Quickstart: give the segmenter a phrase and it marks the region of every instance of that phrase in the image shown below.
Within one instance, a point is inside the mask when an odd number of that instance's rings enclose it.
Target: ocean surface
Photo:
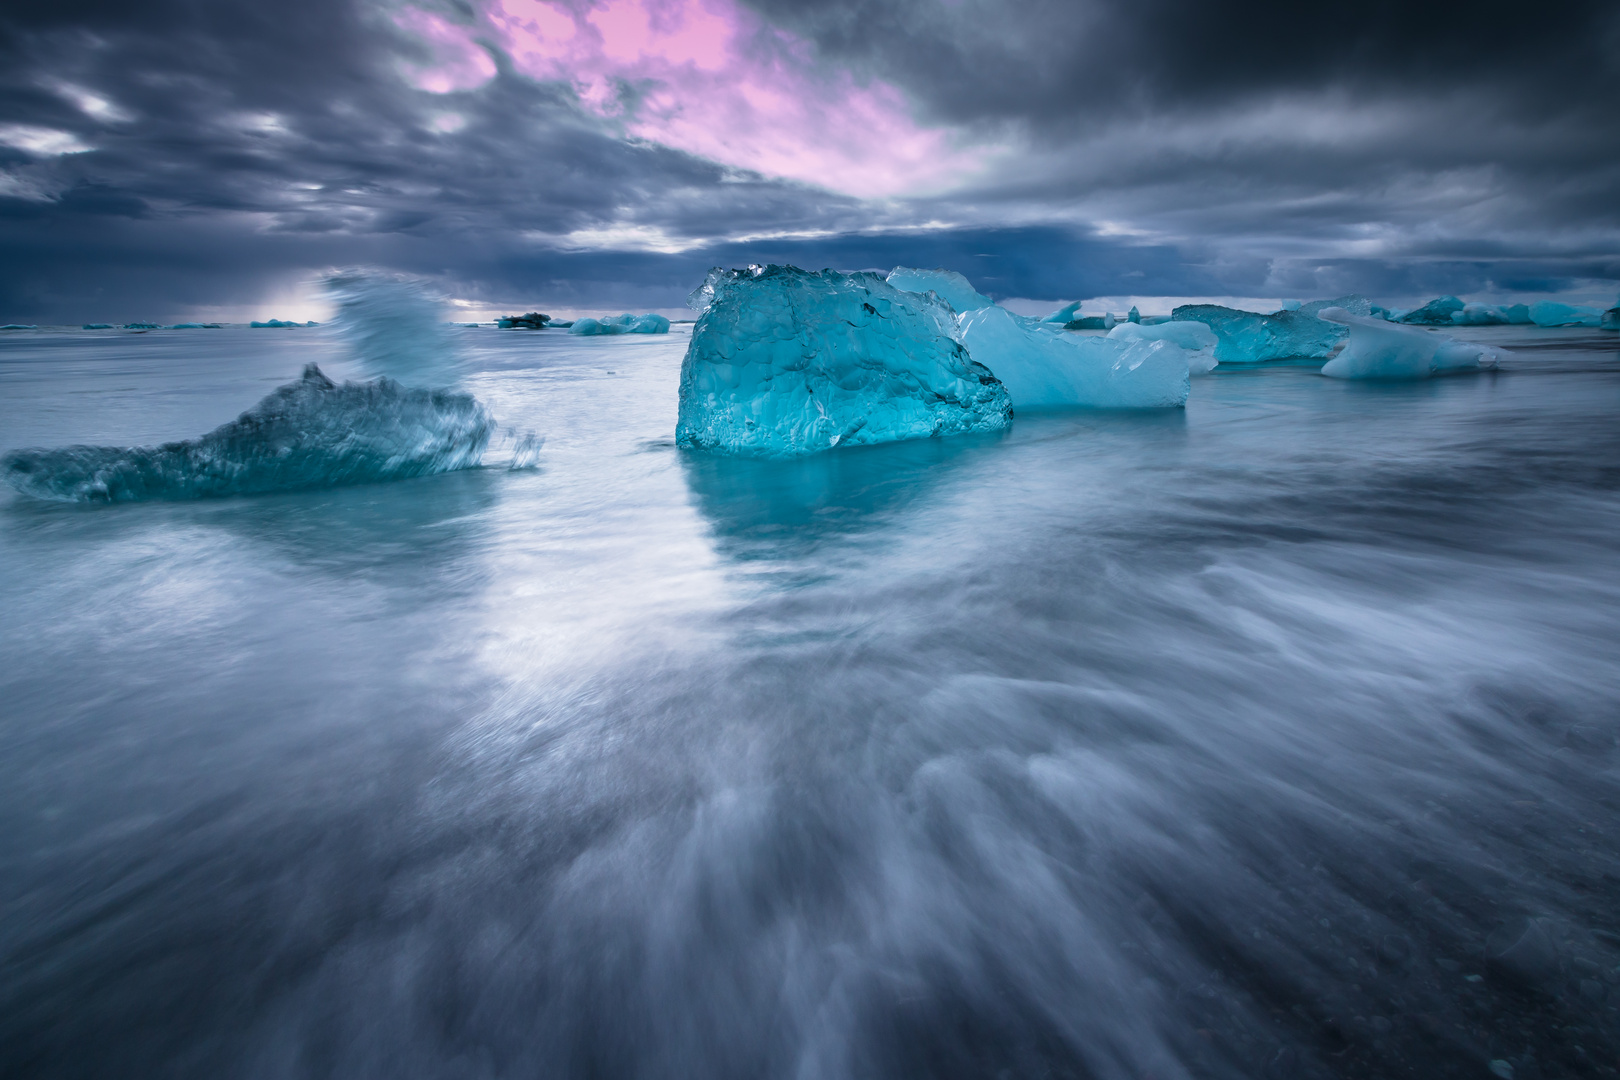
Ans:
[[[690,327],[665,336],[580,339],[561,333],[458,329],[470,389],[506,427],[545,437],[536,468],[491,467],[388,484],[198,502],[69,507],[0,492],[0,1073],[8,1077],[331,1078],[1246,1078],[1615,1076],[1620,1055],[1620,334],[1503,326],[1462,334],[1510,350],[1501,372],[1395,385],[1332,381],[1307,364],[1222,369],[1196,381],[1186,411],[1020,415],[1009,434],[840,451],[789,464],[696,457],[673,447],[678,369]],[[202,435],[317,361],[335,379],[358,374],[322,328],[0,334],[0,447],[153,443]]]

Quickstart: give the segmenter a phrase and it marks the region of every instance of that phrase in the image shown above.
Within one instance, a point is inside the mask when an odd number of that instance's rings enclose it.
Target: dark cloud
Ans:
[[[838,0],[748,0],[771,22],[811,41],[822,61],[901,86],[925,114],[1002,147],[976,182],[947,196],[866,202],[748,173],[634,139],[581,110],[566,87],[534,83],[506,66],[479,90],[439,95],[410,88],[399,68],[421,50],[378,9],[354,0],[161,0],[137,4],[83,1],[9,6],[0,16],[0,123],[77,141],[74,146],[0,147],[0,321],[157,318],[198,306],[250,303],[275,284],[331,264],[372,263],[437,277],[458,295],[493,303],[673,306],[709,265],[783,260],[813,266],[953,265],[995,296],[1306,294],[1358,290],[1389,297],[1452,291],[1570,288],[1586,279],[1620,279],[1620,9],[1609,3],[1367,5],[1313,9],[1275,3]]]

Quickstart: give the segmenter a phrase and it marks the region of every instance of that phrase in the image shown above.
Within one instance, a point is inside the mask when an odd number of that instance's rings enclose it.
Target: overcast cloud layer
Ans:
[[[1613,298],[1620,260],[1620,5],[1593,2],[1372,4],[1302,14],[1296,4],[1186,0],[748,0],[490,0],[382,5],[365,0],[166,0],[133,4],[71,1],[12,5],[0,17],[0,322],[124,321],[259,306],[327,265],[372,264],[437,278],[451,294],[491,308],[672,308],[710,265],[784,260],[811,267],[956,266],[996,298],[1146,295],[1320,296],[1355,290],[1388,300],[1551,292]]]

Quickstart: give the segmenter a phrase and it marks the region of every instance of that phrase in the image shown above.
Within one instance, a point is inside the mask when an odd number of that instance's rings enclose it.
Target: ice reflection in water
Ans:
[[[1617,1060],[1620,880],[1615,844],[1620,394],[1612,342],[1514,329],[1479,336],[1524,349],[1501,375],[1400,387],[1345,386],[1291,367],[1201,379],[1184,418],[1092,413],[1023,418],[1003,439],[884,447],[784,466],[684,458],[668,446],[681,344],[483,335],[470,388],[502,421],[547,435],[540,467],[207,506],[0,511],[3,713],[0,1055],[20,1074],[508,1076],[1476,1076],[1503,1060],[1521,1077],[1572,1075]],[[94,362],[5,400],[7,413],[96,384]],[[242,362],[245,389],[271,355]]]

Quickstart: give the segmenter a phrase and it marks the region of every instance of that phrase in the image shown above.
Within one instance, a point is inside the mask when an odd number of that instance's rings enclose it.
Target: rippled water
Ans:
[[[44,1077],[1434,1077],[1614,1075],[1620,1041],[1620,338],[1610,333],[1500,328],[1476,336],[1514,350],[1501,373],[1402,385],[1344,384],[1286,364],[1198,379],[1186,412],[1020,416],[1008,435],[849,450],[785,465],[686,456],[671,445],[682,334],[641,340],[465,330],[473,390],[504,423],[547,436],[538,470],[490,469],[367,487],[198,503],[65,507],[0,497],[0,1073]],[[317,359],[336,377],[349,373],[325,331],[220,331],[0,336],[0,446],[151,442],[202,434]]]

